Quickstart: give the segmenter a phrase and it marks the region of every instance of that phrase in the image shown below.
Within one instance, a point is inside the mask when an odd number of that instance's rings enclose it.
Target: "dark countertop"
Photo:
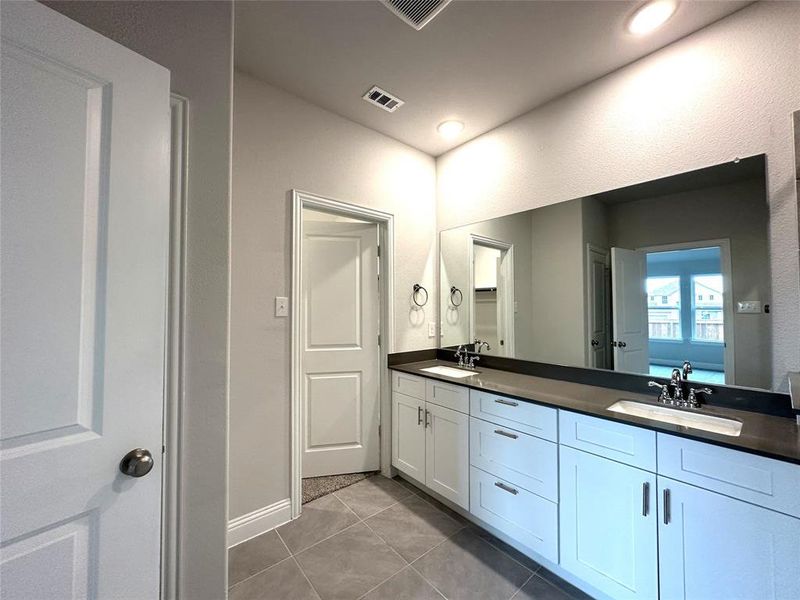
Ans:
[[[420,362],[392,365],[391,369],[467,387],[496,393],[527,401],[645,428],[789,462],[800,464],[800,427],[794,419],[719,407],[705,407],[701,409],[703,414],[734,419],[744,423],[739,437],[727,436],[681,426],[608,411],[608,407],[619,400],[624,399],[655,404],[656,394],[649,396],[635,393],[479,367],[476,375],[465,378],[454,378],[424,372],[420,369],[438,365],[454,367],[452,363],[439,360],[429,360]]]

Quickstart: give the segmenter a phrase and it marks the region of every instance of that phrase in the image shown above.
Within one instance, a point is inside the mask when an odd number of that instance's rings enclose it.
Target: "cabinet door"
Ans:
[[[733,600],[800,599],[800,579],[798,572],[800,561],[800,520],[792,517],[659,476],[659,557],[661,600],[705,600],[711,598]]]
[[[599,590],[618,600],[641,598],[651,600],[658,595],[656,500],[656,479],[652,473],[560,445],[560,538],[561,566]]]
[[[405,474],[421,482],[425,482],[425,402],[394,391],[392,399],[392,465]]]
[[[426,409],[427,434],[426,439],[426,473],[425,482],[427,486],[444,497],[468,510],[469,502],[469,417],[465,414],[427,402]]]

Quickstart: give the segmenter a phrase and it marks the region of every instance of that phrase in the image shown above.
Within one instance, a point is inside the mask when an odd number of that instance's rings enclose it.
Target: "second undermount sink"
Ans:
[[[610,406],[608,410],[614,412],[673,424],[734,437],[738,437],[741,433],[742,423],[736,420],[699,413],[627,400],[621,400]]]
[[[479,374],[477,371],[468,370],[445,366],[435,366],[421,369],[421,371],[433,374],[456,378],[464,378]]]

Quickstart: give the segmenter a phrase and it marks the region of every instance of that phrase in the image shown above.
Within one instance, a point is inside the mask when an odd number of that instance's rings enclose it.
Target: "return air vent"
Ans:
[[[363,99],[389,112],[393,112],[398,108],[404,104],[404,102],[395,96],[376,86],[373,86],[368,92],[364,94]]]
[[[381,0],[387,7],[405,22],[416,30],[420,30],[426,25],[444,9],[451,0]]]

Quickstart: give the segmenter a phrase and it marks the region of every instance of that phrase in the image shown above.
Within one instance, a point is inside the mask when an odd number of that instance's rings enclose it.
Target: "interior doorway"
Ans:
[[[300,514],[304,486],[307,498],[314,487],[336,488],[338,480],[344,485],[352,480],[353,474],[390,470],[390,452],[380,434],[384,419],[388,419],[389,386],[385,373],[387,354],[392,345],[390,321],[392,216],[387,214],[301,192],[294,192],[292,327],[292,506],[293,518]]]
[[[484,343],[478,351],[495,356],[514,356],[514,280],[513,245],[502,241],[472,234],[470,246],[470,287],[472,299],[472,307],[470,323],[470,343]]]

